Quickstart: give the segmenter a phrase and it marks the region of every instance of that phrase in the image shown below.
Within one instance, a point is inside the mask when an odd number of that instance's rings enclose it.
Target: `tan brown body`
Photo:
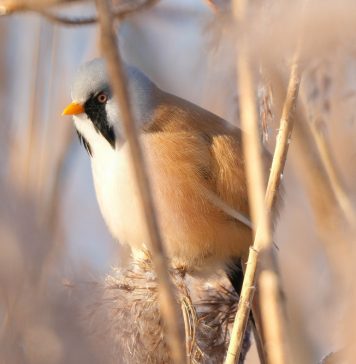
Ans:
[[[189,272],[211,271],[233,259],[246,255],[252,238],[250,228],[225,212],[212,201],[212,196],[230,206],[248,217],[249,213],[246,182],[242,152],[241,131],[217,116],[193,104],[172,95],[164,94],[149,121],[144,124],[140,138],[142,143],[150,177],[161,233],[169,256],[174,267],[183,268]],[[110,146],[101,145],[107,149],[103,152],[97,142],[93,147],[93,173],[99,203],[104,217],[112,233],[120,242],[130,244],[136,251],[145,248],[145,244],[148,240],[137,198],[138,195],[129,161],[127,145],[123,144],[118,150],[110,151]]]
[[[226,268],[227,264],[246,257],[252,238],[252,231],[248,221],[249,213],[243,155],[241,131],[217,116],[189,102],[161,90],[136,67],[126,66],[128,91],[133,113],[139,129],[141,142],[149,174],[161,235],[173,267],[181,268],[190,273],[205,272],[212,275],[218,267]],[[76,128],[80,138],[92,158],[92,168],[98,202],[104,218],[113,236],[121,242],[130,245],[134,253],[148,250],[148,238],[128,148],[122,128],[120,110],[110,90],[110,84],[103,61],[98,59],[83,65],[78,73],[72,89],[72,102],[63,112],[67,115],[73,115]],[[241,270],[231,271],[227,274],[235,288],[239,293],[242,280]],[[269,167],[270,159],[268,153],[264,152],[265,167]]]
[[[192,103],[162,91],[137,69],[128,67],[128,87],[135,118],[139,128],[141,141],[148,169],[162,237],[168,254],[174,266],[183,268],[190,272],[207,270],[211,272],[218,266],[246,255],[252,238],[250,225],[241,222],[231,210],[249,217],[246,181],[242,148],[242,132],[224,120]],[[95,60],[83,66],[79,72],[72,91],[73,103],[65,110],[65,114],[73,114],[76,128],[92,157],[92,167],[97,197],[104,218],[113,236],[122,243],[127,243],[137,252],[148,248],[148,237],[138,199],[138,191],[130,162],[127,144],[121,128],[120,112],[114,99],[107,92],[109,85],[103,61]],[[265,155],[266,167],[270,163],[267,151]]]
[[[144,143],[155,195],[161,230],[168,252],[175,264],[186,268],[190,271],[207,267],[211,268],[211,264],[225,263],[230,259],[245,255],[251,242],[251,229],[227,214],[214,204],[207,195],[207,191],[212,192],[216,197],[243,214],[249,216],[245,173],[241,141],[241,131],[217,116],[185,101],[169,95],[168,100],[163,99],[162,105],[156,109],[152,124],[146,125],[145,130],[148,143]]]

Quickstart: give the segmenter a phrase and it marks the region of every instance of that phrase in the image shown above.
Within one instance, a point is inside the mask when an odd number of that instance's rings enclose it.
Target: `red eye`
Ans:
[[[98,102],[104,104],[102,103],[106,103],[108,99],[107,95],[104,93],[100,93],[97,97]]]

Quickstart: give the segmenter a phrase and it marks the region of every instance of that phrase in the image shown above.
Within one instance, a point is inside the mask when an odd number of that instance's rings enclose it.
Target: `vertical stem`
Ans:
[[[186,362],[186,358],[183,329],[181,323],[178,306],[176,301],[172,283],[169,276],[168,267],[154,208],[154,204],[151,193],[148,175],[144,164],[142,151],[137,134],[129,103],[128,93],[124,81],[124,76],[122,68],[122,63],[117,45],[117,41],[113,26],[113,19],[108,0],[95,0],[99,15],[99,22],[101,33],[101,45],[103,53],[107,61],[108,71],[111,81],[112,87],[120,108],[125,136],[130,148],[131,159],[133,166],[137,184],[139,188],[141,206],[144,213],[147,230],[149,233],[149,242],[153,263],[158,279],[160,295],[160,303],[165,324],[167,328],[167,337],[172,357],[174,363],[182,364]]]
[[[316,145],[318,151],[326,173],[329,179],[330,185],[335,195],[340,207],[343,212],[345,218],[350,226],[353,227],[355,223],[356,219],[356,213],[354,207],[351,202],[347,194],[345,186],[341,176],[336,167],[335,162],[323,129],[323,122],[313,121],[311,125],[312,136]]]
[[[273,158],[271,167],[271,171],[275,171],[275,173],[271,173],[269,179],[266,194],[266,203],[267,209],[272,209],[274,205],[277,196],[277,192],[281,181],[281,175],[285,165],[293,128],[294,124],[294,116],[299,90],[300,80],[298,63],[296,55],[292,65],[289,82],[285,101],[282,112],[274,155],[279,156],[279,158]]]
[[[264,193],[265,189],[264,182],[262,157],[262,149],[260,143],[253,74],[248,50],[244,39],[242,39],[239,50],[239,55],[237,59],[237,66],[238,88],[240,95],[241,124],[243,131],[243,147],[247,180],[249,199],[253,225],[258,227],[254,245],[250,249],[242,288],[238,307],[231,335],[225,363],[232,364],[236,362],[240,357],[243,339],[247,324],[255,288],[255,279],[259,249],[268,245],[271,238],[270,226],[267,213],[265,206]],[[247,12],[247,0],[236,1],[233,2],[233,8],[236,24],[241,26],[245,20]],[[261,361],[264,361],[264,353],[259,353]],[[259,323],[255,322],[258,329],[260,327]]]
[[[225,364],[233,364],[240,356],[243,338],[253,297],[256,278],[258,255],[263,248],[266,252],[265,269],[278,288],[278,277],[274,268],[273,258],[271,228],[271,211],[276,198],[281,176],[286,160],[291,132],[293,127],[294,111],[299,89],[299,80],[297,62],[293,64],[287,92],[287,97],[283,109],[281,121],[281,126],[278,136],[266,193],[264,197],[264,182],[262,156],[262,150],[259,133],[254,86],[253,73],[246,43],[242,41],[237,65],[238,87],[241,93],[240,101],[241,117],[241,122],[244,132],[244,152],[251,210],[253,223],[257,227],[253,245],[250,249],[240,300],[233,327]],[[266,327],[266,337],[272,341],[281,340],[282,324],[280,315],[273,315],[273,326],[269,323]],[[285,363],[282,341],[274,342],[274,352],[268,352],[268,363],[275,363],[274,358],[278,358],[279,363]],[[276,289],[267,296],[268,301],[279,313],[278,289]],[[243,21],[246,13],[246,4],[237,6],[238,1],[236,1],[235,18]],[[264,300],[263,294],[268,290],[265,286],[261,292],[261,300]],[[266,280],[262,279],[261,284],[266,284]]]
[[[33,187],[34,176],[31,172],[31,167],[34,167],[33,162],[36,158],[35,154],[35,142],[38,137],[38,108],[39,92],[38,88],[41,71],[41,52],[42,30],[43,28],[42,19],[39,19],[38,28],[36,35],[36,41],[33,64],[34,68],[34,72],[31,84],[33,92],[32,91],[30,102],[30,107],[27,131],[27,142],[25,145],[25,150],[23,151],[24,159],[23,169],[25,175],[20,177],[21,179],[20,184],[24,183],[23,187],[32,189]]]
[[[265,270],[260,273],[259,283],[261,300],[264,304],[261,304],[262,318],[268,343],[266,347],[268,363],[273,364],[282,364],[286,363],[285,352],[282,350],[283,346],[283,334],[282,325],[280,325],[280,318],[282,314],[281,310],[278,304],[279,288],[278,277],[274,272]]]
[[[51,118],[51,107],[54,103],[53,92],[53,87],[55,75],[55,66],[57,57],[58,43],[57,45],[58,37],[58,30],[56,25],[51,23],[47,25],[47,34],[46,55],[46,60],[49,55],[49,75],[46,87],[43,92],[48,93],[48,102],[44,110],[45,110],[42,124],[42,130],[41,137],[39,141],[38,166],[36,175],[37,189],[37,193],[40,199],[41,204],[44,205],[44,202],[48,193],[48,188],[52,181],[47,177],[51,175],[49,168],[53,159],[54,153],[47,151],[52,150],[50,143],[54,142],[48,138],[54,128],[53,123],[50,122]],[[49,108],[48,105],[52,105]]]
[[[274,266],[274,255],[271,245],[266,252],[266,260],[267,270],[262,271],[259,279],[261,310],[264,331],[267,343],[266,348],[267,356],[269,364],[282,364],[286,363],[283,341],[283,337],[282,310],[279,304],[279,299],[280,285],[278,279],[277,270]],[[286,160],[294,124],[296,105],[299,91],[300,77],[298,63],[298,57],[299,51],[297,51],[292,64],[285,102],[283,106],[279,129],[267,188],[265,200],[267,209],[271,213],[275,204]]]

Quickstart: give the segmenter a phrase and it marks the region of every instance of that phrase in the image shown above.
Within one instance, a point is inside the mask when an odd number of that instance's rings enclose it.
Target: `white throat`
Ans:
[[[129,226],[139,219],[141,214],[137,198],[138,192],[134,180],[133,173],[130,162],[129,151],[127,143],[121,143],[116,140],[116,148],[113,148],[110,144],[100,133],[96,131],[91,121],[85,116],[75,117],[75,125],[78,131],[86,140],[89,144],[92,152],[91,161],[92,171],[95,189],[98,202],[101,212],[107,225],[113,236],[122,243],[127,243],[129,239],[125,227]],[[136,239],[142,241],[143,239]]]

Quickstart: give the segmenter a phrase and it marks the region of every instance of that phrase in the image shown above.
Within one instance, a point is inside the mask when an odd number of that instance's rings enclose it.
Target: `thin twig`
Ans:
[[[26,11],[31,11],[36,12],[40,14],[48,20],[52,22],[67,26],[73,26],[92,25],[99,21],[97,15],[90,16],[84,17],[70,17],[63,15],[57,14],[43,6],[38,5],[35,7],[26,6],[22,6],[14,7],[6,9],[5,5],[1,6],[0,4],[0,15],[6,15],[11,14],[15,12]],[[143,1],[132,1],[125,4],[125,6],[121,6],[113,12],[113,17],[121,20],[126,17],[134,13],[148,8],[156,4],[160,0],[147,0]]]
[[[96,0],[96,4],[99,16],[99,21],[101,33],[101,45],[103,53],[107,61],[108,71],[112,84],[113,89],[120,107],[124,131],[130,150],[131,161],[133,166],[137,184],[139,188],[139,196],[142,209],[145,217],[146,227],[149,234],[149,245],[151,250],[153,263],[158,278],[160,293],[160,302],[162,313],[167,329],[167,337],[172,356],[174,363],[186,363],[186,356],[184,342],[184,330],[180,324],[181,323],[178,306],[175,297],[172,283],[169,277],[168,267],[166,257],[159,230],[147,172],[144,164],[142,151],[137,134],[130,106],[126,87],[125,86],[121,60],[117,45],[117,41],[114,30],[113,25],[114,20],[107,0]]]
[[[329,179],[330,185],[335,195],[340,207],[343,212],[345,218],[350,226],[353,227],[355,223],[356,219],[356,213],[354,208],[347,194],[345,185],[340,174],[337,170],[335,162],[331,152],[329,144],[326,138],[324,127],[324,123],[319,120],[317,121],[313,121],[311,124],[312,135],[320,156],[320,158],[323,164],[327,175]]]
[[[88,17],[84,18],[70,18],[53,13],[45,9],[39,11],[41,14],[49,20],[63,25],[79,26],[82,25],[90,25],[95,24],[98,20],[97,16]],[[128,16],[137,12],[148,8],[156,4],[160,0],[146,0],[143,2],[132,2],[127,5],[123,6],[118,9],[113,13],[113,17],[121,20]]]
[[[83,2],[83,0],[0,0],[0,16],[12,15],[13,13],[29,11],[37,11],[46,7],[61,4],[73,2]]]
[[[295,56],[293,63],[292,62],[290,77],[285,101],[282,112],[273,159],[266,193],[266,205],[267,209],[273,209],[276,199],[278,190],[281,180],[281,178],[285,165],[293,128],[294,124],[294,116],[299,89],[300,80],[297,56]]]

